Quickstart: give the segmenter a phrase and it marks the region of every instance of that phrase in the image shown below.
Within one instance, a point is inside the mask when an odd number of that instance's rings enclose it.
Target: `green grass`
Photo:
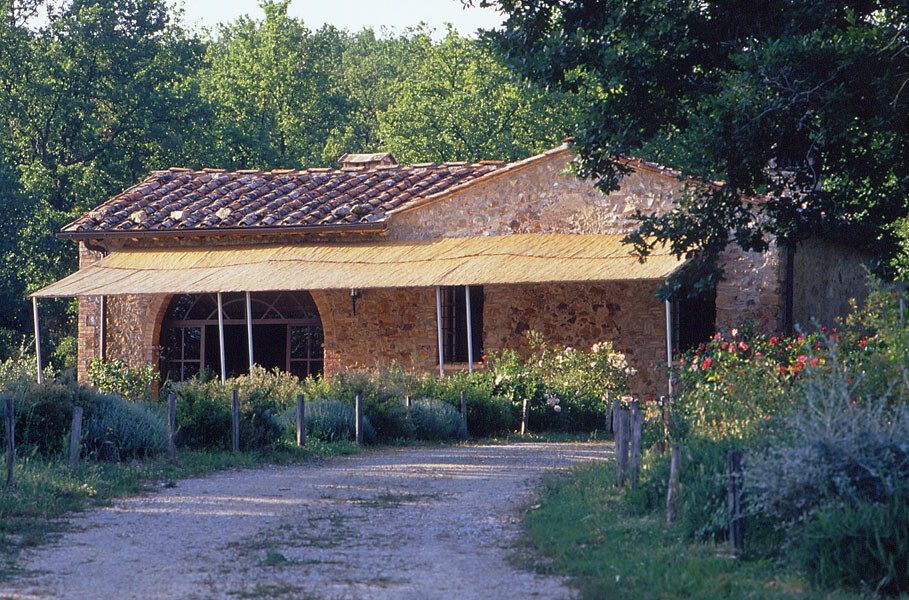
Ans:
[[[766,561],[741,561],[733,558],[724,545],[695,543],[685,539],[678,527],[665,525],[664,515],[637,516],[625,504],[623,494],[614,488],[614,462],[575,468],[567,475],[549,477],[544,483],[540,500],[524,516],[525,531],[534,552],[514,557],[543,572],[570,576],[584,599],[602,598],[638,600],[695,598],[705,600],[736,598],[759,599],[807,599],[852,600],[868,597],[856,594],[813,590],[799,573]]]
[[[179,450],[176,465],[170,465],[163,457],[119,463],[84,460],[76,470],[68,469],[64,461],[33,456],[17,457],[14,486],[10,487],[0,481],[0,581],[25,573],[17,565],[17,557],[23,549],[47,543],[67,529],[66,513],[108,503],[115,498],[146,492],[157,487],[170,485],[173,480],[204,475],[221,470],[266,464],[303,462],[324,457],[359,452],[357,445],[347,442],[326,443],[308,439],[306,449],[285,443],[268,450],[238,453]]]

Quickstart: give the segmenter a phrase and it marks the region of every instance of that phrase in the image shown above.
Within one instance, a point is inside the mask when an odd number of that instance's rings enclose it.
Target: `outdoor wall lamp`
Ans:
[[[359,289],[355,288],[350,288],[350,294],[352,305],[352,313],[355,317],[356,313],[356,300],[360,297],[361,293]]]

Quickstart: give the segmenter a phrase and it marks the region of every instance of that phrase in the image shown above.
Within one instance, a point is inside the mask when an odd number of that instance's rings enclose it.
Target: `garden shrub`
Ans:
[[[356,436],[355,409],[352,404],[334,400],[321,399],[306,403],[305,407],[306,427],[307,436],[328,442],[350,440],[354,440]],[[291,408],[284,412],[281,418],[281,422],[287,431],[296,431],[296,408]],[[375,429],[364,415],[364,441],[369,443],[375,440]]]
[[[808,574],[815,583],[825,586],[838,588],[847,587],[893,596],[909,592],[909,486],[904,482],[883,502],[860,501],[853,504],[830,503],[814,514],[800,535],[797,551]]]
[[[464,391],[467,410],[468,434],[474,437],[486,437],[505,434],[512,430],[512,403],[509,399],[494,393],[492,379],[485,373],[476,372],[472,374],[459,372],[443,379],[434,376],[426,375],[414,380],[410,393],[412,397],[436,398],[452,406],[459,414],[461,392]]]
[[[167,430],[166,419],[161,406],[142,402],[128,402],[115,395],[108,395],[100,398],[88,419],[83,422],[83,443],[84,451],[100,460],[120,461],[154,456],[163,452],[167,444]]]
[[[106,360],[95,358],[90,363],[87,372],[88,382],[104,394],[116,394],[128,400],[152,400],[158,381],[158,373],[154,366],[149,364],[136,368],[129,367],[124,361],[116,359]]]
[[[63,454],[68,450],[65,443],[72,426],[73,407],[80,405],[83,409],[83,422],[90,418],[101,397],[97,392],[89,388],[72,384],[64,384],[51,380],[41,384],[31,383],[17,387],[17,393],[13,395],[15,403],[16,435],[16,442],[23,452],[35,452],[47,456]]]
[[[799,400],[780,422],[771,440],[764,449],[752,452],[746,458],[746,479],[750,510],[771,517],[785,528],[798,524],[831,501],[853,506],[863,502],[886,502],[909,476],[909,405],[889,405],[882,399],[857,399],[854,395],[856,385],[837,367],[831,372],[819,372],[807,378],[800,387]]]
[[[432,398],[421,398],[413,401],[410,411],[410,417],[414,426],[416,438],[424,440],[442,440],[456,438],[465,438],[467,434],[459,411],[449,404],[440,400]]]
[[[512,408],[512,422],[521,422],[523,399],[528,399],[531,430],[589,431],[606,427],[609,410],[606,402],[607,392],[616,397],[628,396],[628,378],[636,372],[628,366],[624,355],[615,351],[609,341],[596,343],[588,351],[546,342],[538,333],[529,332],[528,337],[533,355],[527,360],[521,360],[515,351],[508,350],[490,355],[488,374],[492,381],[492,394],[509,398]]]

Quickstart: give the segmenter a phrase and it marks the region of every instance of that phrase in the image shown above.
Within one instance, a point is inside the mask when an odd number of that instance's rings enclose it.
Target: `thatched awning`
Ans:
[[[660,248],[641,264],[617,235],[519,234],[513,235],[405,241],[369,241],[345,243],[148,248],[127,248],[114,252],[102,260],[32,294],[37,297],[290,290],[312,290],[570,282],[663,280],[684,263]]]

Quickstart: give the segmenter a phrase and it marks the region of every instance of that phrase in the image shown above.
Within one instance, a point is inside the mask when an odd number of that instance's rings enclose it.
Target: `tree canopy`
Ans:
[[[480,0],[503,10],[508,17],[504,30],[486,35],[521,73],[540,84],[571,92],[583,80],[598,91],[576,135],[580,174],[592,178],[604,191],[615,187],[624,171],[615,158],[626,153],[683,169],[686,174],[722,185],[694,187],[672,214],[640,217],[639,232],[628,239],[645,256],[655,241],[668,242],[679,255],[696,256],[695,271],[681,274],[665,292],[672,293],[687,278],[706,286],[716,282],[715,257],[731,242],[747,250],[763,250],[772,240],[786,246],[820,230],[839,235],[850,232],[886,266],[898,253],[898,232],[909,211],[909,7],[900,0]]]

